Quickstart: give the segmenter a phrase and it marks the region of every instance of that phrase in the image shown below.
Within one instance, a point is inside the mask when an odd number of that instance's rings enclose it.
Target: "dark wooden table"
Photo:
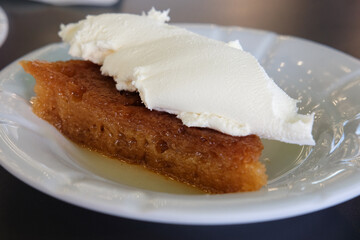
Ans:
[[[121,1],[110,7],[77,6],[59,7],[28,1],[9,0],[0,2],[9,19],[9,34],[5,43],[0,49],[0,69],[30,51],[52,42],[58,42],[57,31],[59,24],[77,21],[89,14],[96,14],[104,12],[125,12],[137,14],[154,6],[160,9],[171,8],[172,22],[207,23],[222,25],[233,25],[261,29],[308,39],[330,46],[360,59],[360,1],[267,0],[177,0],[135,0]],[[48,196],[28,186],[11,175],[0,166],[0,239],[132,239],[360,239],[360,196],[339,205],[317,212],[287,219],[261,223],[220,226],[193,226],[162,224],[138,221],[115,217],[91,211],[68,204]]]

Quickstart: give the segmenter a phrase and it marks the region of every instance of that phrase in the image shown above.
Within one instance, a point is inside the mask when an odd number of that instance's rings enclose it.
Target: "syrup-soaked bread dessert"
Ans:
[[[36,81],[35,90],[36,96],[33,102],[33,110],[35,114],[49,122],[70,139],[79,144],[114,158],[123,159],[129,163],[142,165],[149,169],[177,180],[197,187],[209,193],[224,193],[257,190],[266,184],[267,178],[264,165],[258,161],[263,147],[258,136],[235,137],[221,133],[211,129],[187,127],[173,115],[166,113],[147,109],[142,103],[137,93],[116,90],[115,83],[112,78],[101,75],[99,66],[87,61],[72,60],[65,62],[22,61],[21,64],[26,71],[35,77]]]

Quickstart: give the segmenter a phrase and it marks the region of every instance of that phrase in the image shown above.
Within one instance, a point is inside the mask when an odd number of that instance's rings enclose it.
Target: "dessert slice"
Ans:
[[[263,147],[259,137],[255,135],[236,137],[224,134],[211,129],[187,127],[173,115],[164,112],[152,111],[144,107],[137,93],[116,90],[115,83],[112,78],[101,75],[99,66],[88,61],[73,60],[65,62],[22,61],[21,64],[26,71],[34,76],[36,80],[35,90],[36,96],[33,103],[33,112],[53,125],[66,136],[75,142],[113,158],[123,159],[129,163],[142,165],[149,169],[177,180],[197,187],[209,193],[224,193],[257,190],[266,184],[267,178],[264,165],[258,161]]]

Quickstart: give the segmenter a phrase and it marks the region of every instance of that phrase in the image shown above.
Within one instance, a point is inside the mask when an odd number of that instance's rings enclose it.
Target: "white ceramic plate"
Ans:
[[[139,167],[126,165],[118,161],[108,159],[79,148],[67,140],[51,126],[34,115],[31,110],[29,101],[33,95],[34,78],[24,73],[16,62],[10,65],[0,73],[0,162],[4,168],[28,184],[50,195],[76,205],[101,212],[119,216],[159,222],[189,224],[213,224],[246,223],[278,219],[298,215],[325,208],[347,200],[360,194],[360,62],[352,57],[324,46],[297,38],[280,36],[273,33],[232,27],[221,27],[206,25],[183,25],[189,29],[212,38],[226,41],[239,39],[245,49],[256,56],[272,78],[291,96],[302,100],[299,105],[301,113],[315,112],[316,118],[313,133],[316,143],[316,147],[302,147],[265,140],[265,149],[262,159],[267,166],[270,181],[268,185],[257,192],[216,195],[201,194],[196,190],[144,170]],[[66,45],[58,43],[44,47],[25,56],[21,59],[43,59],[51,61],[69,59]]]
[[[5,41],[8,34],[8,27],[9,29],[8,19],[5,12],[1,6],[0,9],[0,48]]]

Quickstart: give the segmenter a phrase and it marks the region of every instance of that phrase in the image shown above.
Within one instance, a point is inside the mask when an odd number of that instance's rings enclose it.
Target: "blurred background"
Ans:
[[[170,9],[171,23],[200,23],[260,29],[307,39],[335,48],[356,58],[360,58],[360,1],[354,0],[190,0],[106,0],[102,1],[90,0],[50,0],[38,1],[0,0],[0,4],[8,19],[8,33],[0,50],[0,69],[27,53],[47,44],[60,41],[57,32],[61,23],[75,22],[90,14],[98,14],[108,12],[122,12],[139,14],[143,11],[147,11],[153,6],[160,10]],[[82,209],[60,201],[34,190],[12,176],[0,166],[0,239],[116,239],[120,238],[129,239],[200,239],[307,239],[360,239],[360,197],[328,209],[294,218],[262,223],[222,226],[190,226],[159,224],[137,221],[110,216]],[[0,32],[4,26],[5,20],[0,18]]]
[[[4,45],[0,50],[0,68],[26,53],[43,45],[59,41],[57,34],[60,23],[68,23],[77,21],[89,14],[97,14],[107,12],[122,12],[138,14],[149,9],[153,6],[160,10],[171,8],[171,23],[201,23],[261,29],[275,32],[279,34],[295,36],[307,39],[330,46],[360,59],[360,1],[354,0],[319,0],[315,1],[309,0],[180,0],[127,0],[122,1],[110,0],[78,0],[72,2],[81,3],[98,3],[102,5],[62,5],[72,0],[43,0],[53,4],[45,4],[35,1],[1,0],[0,3],[9,18],[9,33]],[[108,2],[114,4],[107,6],[103,5]],[[18,44],[21,38],[22,44]]]

